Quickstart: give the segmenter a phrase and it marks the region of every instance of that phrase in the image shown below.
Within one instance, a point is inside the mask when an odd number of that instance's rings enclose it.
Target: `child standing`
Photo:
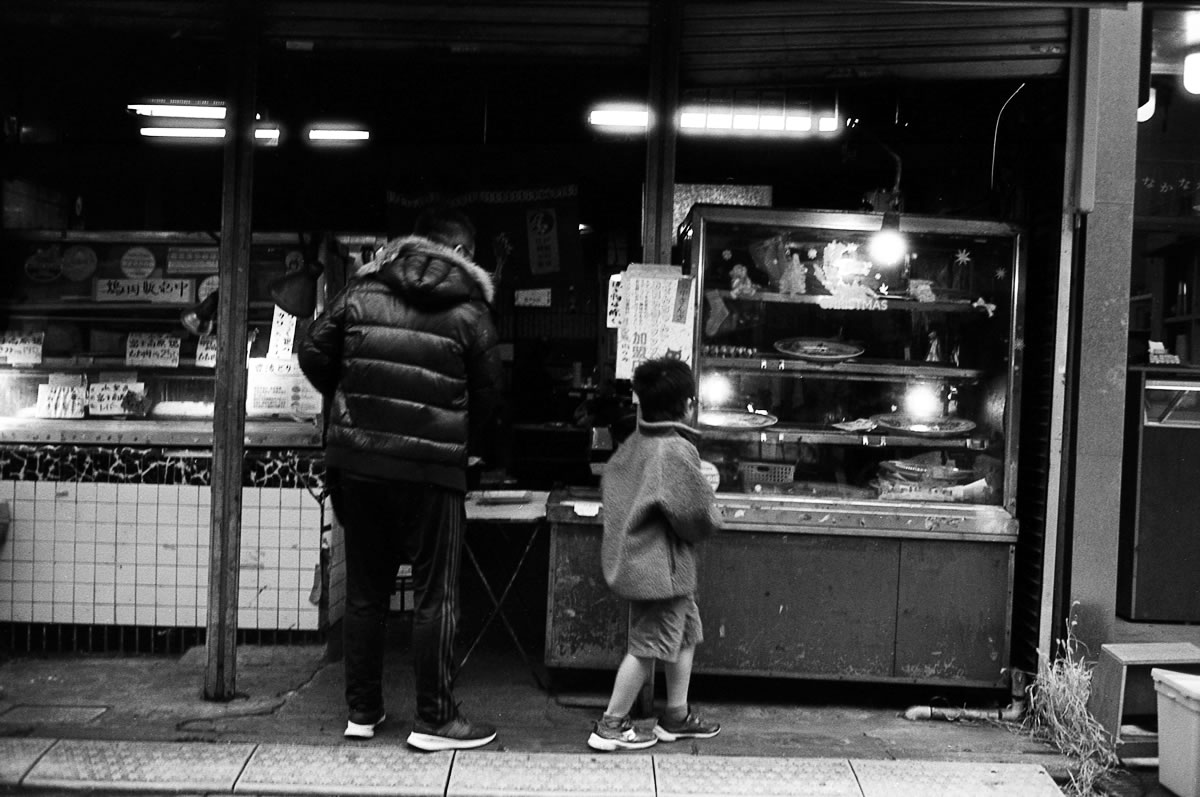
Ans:
[[[609,705],[587,741],[591,748],[603,751],[642,749],[661,741],[716,736],[721,725],[705,721],[689,710],[688,691],[695,648],[704,638],[695,596],[697,585],[696,544],[713,534],[718,522],[713,490],[701,470],[701,461],[693,440],[696,432],[684,422],[691,415],[696,388],[691,368],[678,359],[659,359],[644,362],[633,371],[633,388],[640,402],[637,430],[622,443],[606,465],[601,483],[604,523],[601,559],[605,580],[616,595],[630,602],[628,650],[618,669]],[[628,715],[657,659],[665,663],[667,708],[651,733],[639,731]]]

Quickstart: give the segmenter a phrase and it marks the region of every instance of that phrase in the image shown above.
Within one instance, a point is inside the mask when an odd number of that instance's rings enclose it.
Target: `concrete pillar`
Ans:
[[[1140,61],[1142,3],[1130,3],[1127,9],[1095,9],[1087,12],[1086,55],[1081,175],[1092,184],[1080,187],[1080,207],[1087,214],[1081,282],[1080,327],[1075,463],[1071,487],[1074,495],[1069,572],[1070,599],[1079,603],[1077,634],[1094,654],[1111,637],[1115,622],[1117,570],[1128,335],[1127,335],[1134,200],[1137,128],[1136,115]]]

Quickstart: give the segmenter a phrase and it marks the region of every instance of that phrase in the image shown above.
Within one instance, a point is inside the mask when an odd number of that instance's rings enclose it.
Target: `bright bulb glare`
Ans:
[[[1152,118],[1156,109],[1156,89],[1152,87],[1149,91],[1149,96],[1147,101],[1137,109],[1137,121],[1140,123],[1145,122]]]
[[[701,111],[683,111],[680,115],[680,126],[683,128],[704,128],[706,121],[706,114]]]
[[[872,237],[869,246],[869,251],[871,259],[880,265],[891,266],[899,263],[908,250],[904,237],[894,230],[881,230]]]
[[[821,132],[832,132],[837,130],[839,125],[838,117],[834,116],[824,116],[819,118],[818,125],[818,130]]]
[[[906,413],[918,419],[929,419],[937,417],[941,414],[941,403],[938,393],[932,386],[924,384],[911,386],[904,397],[904,407]]]
[[[645,128],[648,124],[648,112],[644,110],[620,109],[597,109],[590,112],[589,117],[589,123],[595,126],[638,127]]]
[[[309,141],[364,141],[369,139],[369,131],[363,130],[337,129],[311,129],[308,134]]]
[[[1184,74],[1183,79],[1184,87],[1190,94],[1200,94],[1200,53],[1191,53],[1186,56],[1184,60]]]
[[[732,114],[726,113],[708,113],[706,121],[706,127],[710,129],[730,129],[732,126]]]
[[[709,407],[721,406],[730,400],[733,394],[733,386],[728,377],[718,373],[711,373],[703,376],[700,381],[699,394],[702,406]]]

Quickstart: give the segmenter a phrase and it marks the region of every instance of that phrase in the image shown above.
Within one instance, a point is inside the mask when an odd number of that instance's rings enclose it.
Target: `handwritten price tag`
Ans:
[[[132,366],[169,367],[174,368],[179,366],[181,339],[173,335],[154,333],[130,333],[127,342],[125,364]]]
[[[42,352],[44,337],[44,331],[26,334],[6,333],[0,336],[0,361],[12,365],[36,365],[42,363]]]
[[[191,304],[193,300],[193,281],[189,279],[99,279],[95,285],[95,297],[97,301],[117,301],[174,304]]]
[[[36,416],[42,418],[84,418],[87,403],[86,395],[87,387],[80,385],[63,385],[41,384],[38,388],[38,399],[36,409]]]
[[[199,338],[196,351],[195,364],[198,367],[211,368],[215,369],[217,361],[217,339],[215,335],[204,335]]]
[[[144,414],[145,394],[145,384],[140,382],[105,382],[89,384],[87,392],[88,414],[94,416],[137,414]]]

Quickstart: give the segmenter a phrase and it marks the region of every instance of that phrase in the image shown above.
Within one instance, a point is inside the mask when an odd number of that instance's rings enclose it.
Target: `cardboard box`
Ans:
[[[1159,764],[1159,783],[1181,797],[1200,797],[1200,675],[1188,674],[1157,668],[1151,670],[1157,696]]]

